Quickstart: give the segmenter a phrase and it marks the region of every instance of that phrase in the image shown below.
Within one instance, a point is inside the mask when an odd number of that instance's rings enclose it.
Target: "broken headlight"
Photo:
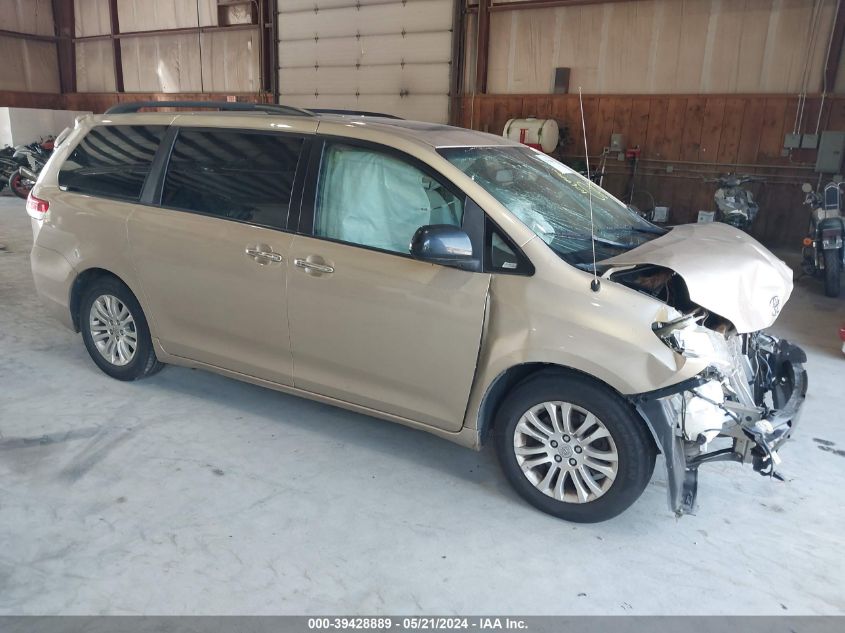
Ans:
[[[677,353],[685,357],[706,360],[711,364],[720,367],[729,367],[733,364],[732,359],[725,336],[699,324],[707,315],[692,313],[667,322],[656,322],[652,324],[652,328],[656,335],[669,347]]]

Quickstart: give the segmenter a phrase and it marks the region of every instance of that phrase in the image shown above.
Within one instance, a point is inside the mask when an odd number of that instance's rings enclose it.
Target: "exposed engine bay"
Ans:
[[[674,308],[685,315],[697,312],[701,325],[722,334],[727,334],[732,327],[731,323],[726,319],[705,310],[691,300],[686,284],[681,276],[668,268],[654,265],[643,265],[614,272],[609,276],[612,280],[649,295]]]
[[[697,491],[697,472],[700,465],[714,461],[733,461],[748,463],[762,475],[780,478],[776,469],[780,461],[777,449],[789,438],[797,423],[798,413],[806,393],[805,353],[795,345],[760,331],[740,333],[729,320],[692,302],[684,278],[668,268],[647,264],[606,271],[605,277],[649,295],[674,308],[680,315],[665,322],[655,321],[652,326],[655,335],[680,356],[707,361],[706,369],[691,379],[669,387],[632,397],[632,401],[648,423],[666,459],[669,479],[670,507],[679,515],[693,510]]]

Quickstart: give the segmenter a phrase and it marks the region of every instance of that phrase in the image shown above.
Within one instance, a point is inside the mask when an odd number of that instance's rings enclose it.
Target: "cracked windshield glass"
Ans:
[[[469,147],[439,149],[441,154],[485,189],[566,261],[583,269],[592,269],[591,223],[590,218],[590,190],[592,194],[592,207],[597,262],[636,247],[665,233],[662,229],[648,222],[607,192],[572,169],[543,153],[528,147]]]

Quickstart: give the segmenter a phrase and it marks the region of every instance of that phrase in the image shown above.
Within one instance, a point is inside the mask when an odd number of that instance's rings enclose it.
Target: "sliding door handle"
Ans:
[[[333,273],[335,269],[330,265],[310,261],[306,259],[296,258],[298,259],[294,259],[294,265],[299,268],[303,269],[307,273],[314,273],[329,274]]]
[[[244,252],[250,257],[251,257],[261,264],[265,264],[269,262],[279,263],[283,262],[283,256],[269,249],[269,247],[265,247],[261,245],[255,248],[251,247],[247,247]]]

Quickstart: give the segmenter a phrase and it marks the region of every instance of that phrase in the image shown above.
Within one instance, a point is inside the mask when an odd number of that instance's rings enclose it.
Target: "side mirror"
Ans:
[[[473,257],[473,248],[469,235],[457,226],[439,224],[437,225],[428,225],[418,228],[410,242],[410,253],[415,259],[460,268],[466,270],[476,271],[480,269],[480,261]]]
[[[809,193],[813,191],[813,186],[809,183],[803,183],[801,187],[802,191],[805,193]]]

